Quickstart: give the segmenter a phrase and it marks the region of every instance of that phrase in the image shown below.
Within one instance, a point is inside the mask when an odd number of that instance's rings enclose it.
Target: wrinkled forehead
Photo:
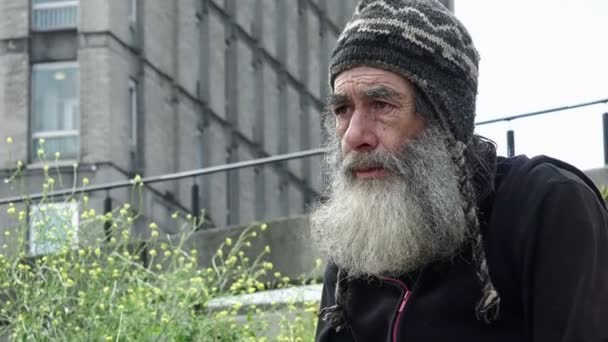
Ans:
[[[414,92],[414,87],[412,83],[402,76],[396,73],[378,68],[365,66],[357,66],[344,71],[337,76],[332,91],[332,95],[354,96],[365,97],[407,97]]]

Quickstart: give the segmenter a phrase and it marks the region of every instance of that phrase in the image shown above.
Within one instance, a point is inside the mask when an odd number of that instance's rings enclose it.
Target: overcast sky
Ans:
[[[481,56],[479,90],[477,106],[477,122],[489,119],[608,98],[608,0],[521,0],[499,1],[455,0],[455,13],[469,30]],[[594,106],[536,117],[478,127],[477,132],[493,139],[499,144],[499,154],[506,155],[506,131],[510,128],[514,129],[516,153],[529,155],[546,154],[563,160],[583,169],[597,168],[603,165],[602,113],[608,112],[607,103]]]

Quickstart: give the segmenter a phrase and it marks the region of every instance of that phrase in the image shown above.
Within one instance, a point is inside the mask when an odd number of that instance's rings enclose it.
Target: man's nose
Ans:
[[[352,115],[347,129],[343,137],[343,149],[345,153],[352,151],[362,152],[374,150],[378,145],[379,141],[374,129],[374,121],[369,114],[363,111],[356,110]]]

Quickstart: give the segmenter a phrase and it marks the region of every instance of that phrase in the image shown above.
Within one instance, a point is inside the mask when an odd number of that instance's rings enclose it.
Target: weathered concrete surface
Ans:
[[[247,323],[247,312],[254,307],[263,310],[262,315],[256,315],[256,321],[261,320],[274,324],[269,324],[268,329],[263,332],[263,335],[273,340],[279,335],[281,326],[280,322],[292,322],[298,317],[307,319],[315,313],[306,312],[304,308],[310,307],[307,305],[312,305],[317,308],[321,299],[322,285],[317,284],[315,285],[299,286],[282,289],[272,290],[245,295],[217,298],[210,301],[207,306],[207,310],[214,312],[233,309],[235,305],[240,305],[239,314],[234,318],[237,323]],[[298,308],[294,310],[292,305],[294,305]]]
[[[273,263],[273,269],[271,273],[278,272],[292,279],[296,279],[304,275],[313,279],[321,279],[324,266],[315,267],[316,261],[321,255],[314,246],[310,236],[308,216],[296,216],[267,222],[267,230],[262,232],[259,228],[255,228],[258,237],[251,239],[251,247],[244,248],[245,253],[252,260],[269,245],[271,251],[266,261]],[[196,248],[198,252],[198,264],[205,267],[211,265],[211,259],[221,244],[229,237],[235,243],[240,233],[249,226],[239,226],[223,229],[214,229],[196,232],[186,243],[185,250]]]
[[[317,284],[313,285],[298,286],[281,289],[271,290],[249,294],[217,298],[208,302],[207,309],[213,311],[218,310],[231,309],[234,305],[255,306],[260,308],[273,307],[277,308],[292,303],[319,302],[321,299],[322,284]]]

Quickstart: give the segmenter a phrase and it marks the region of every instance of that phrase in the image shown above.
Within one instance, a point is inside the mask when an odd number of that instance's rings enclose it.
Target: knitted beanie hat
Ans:
[[[466,29],[447,8],[437,1],[429,0],[363,0],[358,3],[354,16],[347,24],[339,38],[330,60],[330,84],[332,88],[336,76],[346,70],[359,65],[371,66],[392,71],[405,77],[415,84],[428,98],[446,129],[458,140],[467,143],[472,136],[474,125],[475,102],[477,91],[478,67],[479,56]]]
[[[477,273],[483,292],[476,309],[477,318],[488,323],[497,319],[500,299],[490,279],[477,216],[477,204],[472,172],[467,166],[465,158],[468,147],[473,144],[474,119],[477,88],[479,56],[466,29],[454,15],[437,0],[360,0],[352,18],[345,27],[331,56],[329,81],[332,89],[336,77],[342,72],[358,66],[370,66],[394,72],[406,78],[413,83],[424,100],[430,107],[432,118],[437,121],[445,132],[452,159],[460,171],[459,186],[463,201],[463,208],[469,229],[473,238],[473,255],[477,268]],[[341,305],[345,298],[346,284],[340,282],[343,277],[339,277],[336,289],[336,305],[323,309],[320,315],[338,328],[344,325]]]

